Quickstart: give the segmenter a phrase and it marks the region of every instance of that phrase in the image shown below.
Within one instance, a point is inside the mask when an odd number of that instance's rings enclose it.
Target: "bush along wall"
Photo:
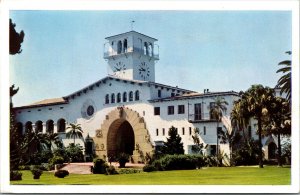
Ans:
[[[149,172],[157,170],[157,171],[176,170],[189,170],[203,167],[205,164],[205,160],[203,156],[201,155],[186,155],[180,154],[182,155],[166,155],[160,158],[153,161],[150,165],[146,165],[143,169],[145,172]]]

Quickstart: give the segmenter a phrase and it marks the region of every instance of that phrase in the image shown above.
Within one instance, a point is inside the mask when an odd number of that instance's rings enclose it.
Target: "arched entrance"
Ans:
[[[149,133],[146,127],[146,124],[143,117],[141,117],[139,113],[131,109],[124,107],[118,107],[108,113],[102,123],[100,128],[95,130],[95,136],[93,138],[95,145],[95,151],[97,155],[101,158],[107,159],[110,156],[116,156],[116,154],[124,152],[131,155],[131,161],[135,163],[141,162],[145,163],[153,153],[154,150]]]
[[[273,142],[271,142],[268,146],[268,159],[276,159],[276,153],[277,147],[275,143]]]
[[[118,119],[111,124],[108,132],[107,141],[107,153],[108,157],[115,157],[119,155],[121,153],[125,153],[133,156],[134,146],[135,148],[134,132],[132,127],[128,121],[120,119]]]

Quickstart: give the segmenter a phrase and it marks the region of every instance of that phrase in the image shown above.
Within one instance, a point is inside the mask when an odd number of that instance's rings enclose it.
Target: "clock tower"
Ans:
[[[114,76],[126,79],[135,80],[151,81],[155,82],[155,61],[159,60],[158,49],[158,45],[153,44],[158,40],[149,36],[133,31],[128,32],[112,36],[105,38],[109,41],[104,44],[104,57],[108,62],[108,74]]]

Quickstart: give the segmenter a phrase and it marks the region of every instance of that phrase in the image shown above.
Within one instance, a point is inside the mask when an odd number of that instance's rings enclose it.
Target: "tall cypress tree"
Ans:
[[[178,135],[177,130],[176,128],[172,126],[169,130],[168,132],[169,138],[167,138],[167,140],[164,144],[162,152],[165,154],[172,154],[170,155],[177,154],[184,154],[183,143],[181,141],[181,137]]]

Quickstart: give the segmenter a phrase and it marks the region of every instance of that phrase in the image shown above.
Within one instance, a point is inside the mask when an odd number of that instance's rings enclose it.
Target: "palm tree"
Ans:
[[[66,137],[69,138],[73,138],[74,140],[74,146],[75,144],[75,138],[77,138],[77,137],[81,139],[82,138],[84,137],[82,135],[83,131],[80,125],[81,124],[78,124],[70,123],[68,127],[65,129],[67,130]]]
[[[270,121],[266,127],[266,128],[270,129],[267,134],[275,134],[277,135],[278,149],[278,166],[282,166],[281,155],[281,135],[290,135],[291,133],[291,120],[290,109],[288,101],[286,99],[279,97],[275,97],[272,104],[271,103],[270,114]]]
[[[255,117],[253,118],[257,120],[257,127],[258,127],[257,131],[259,139],[259,167],[263,169],[263,165],[262,144],[262,135],[263,117],[264,117],[268,114],[269,110],[272,100],[274,97],[274,90],[268,87],[264,87],[261,85],[252,85],[246,92],[242,93],[241,101],[242,101],[244,105],[247,109],[250,115],[250,116]]]
[[[53,147],[52,143],[54,142],[57,146],[57,142],[59,141],[58,133],[48,133],[46,134],[48,141],[49,141],[48,146],[50,149],[50,151]]]
[[[291,60],[286,60],[281,62],[277,65],[285,65],[285,67],[279,69],[276,73],[278,73],[280,72],[284,74],[278,81],[276,87],[280,87],[281,89],[280,94],[285,93],[287,94],[286,97],[289,102],[291,101],[291,67],[292,63]],[[287,54],[291,55],[292,52],[290,51],[287,52]]]
[[[219,130],[219,121],[220,123],[223,116],[223,112],[226,112],[227,108],[226,105],[228,105],[228,102],[222,97],[219,96],[215,98],[213,103],[210,104],[210,112],[211,118],[216,120],[217,122],[217,144],[216,153],[218,158],[219,152]]]

